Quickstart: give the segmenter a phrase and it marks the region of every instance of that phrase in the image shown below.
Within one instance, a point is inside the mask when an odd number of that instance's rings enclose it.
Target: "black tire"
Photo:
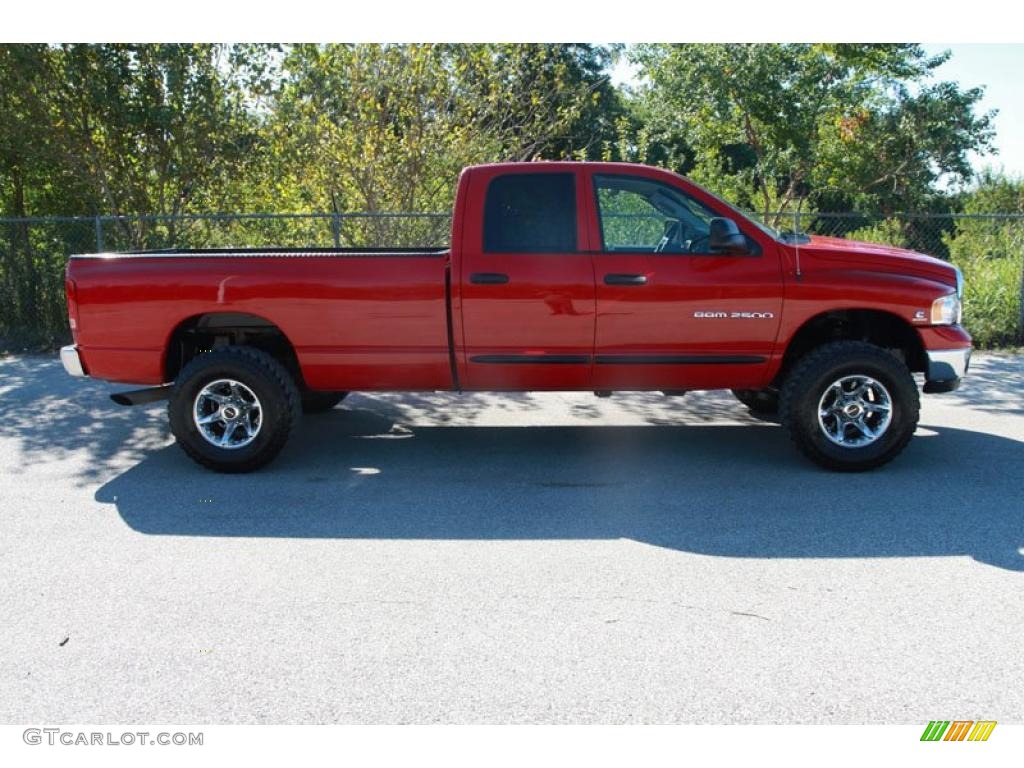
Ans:
[[[734,396],[750,410],[757,414],[774,414],[778,411],[779,393],[777,389],[743,390],[733,389],[732,392]]]
[[[348,395],[348,392],[307,390],[303,389],[300,394],[302,413],[309,414],[314,414],[326,412],[332,409]]]
[[[189,457],[203,466],[218,472],[239,473],[252,471],[268,463],[278,454],[286,442],[291,430],[301,417],[299,392],[292,377],[280,363],[263,351],[246,346],[234,346],[199,355],[188,363],[178,376],[171,394],[168,411],[171,430],[180,446]],[[193,416],[193,408],[200,393],[205,387],[219,379],[229,379],[244,384],[259,400],[260,420],[253,439],[245,446],[233,448],[217,447],[204,437]]]
[[[863,471],[875,468],[892,460],[906,447],[913,435],[919,418],[919,393],[911,372],[901,360],[877,346],[858,341],[840,341],[826,344],[813,350],[797,362],[785,380],[780,395],[780,419],[799,450],[806,456],[821,466],[837,471]],[[890,421],[878,437],[868,444],[858,447],[847,447],[833,442],[826,434],[826,426],[832,426],[835,430],[856,440],[868,437],[855,426],[835,429],[837,422],[826,417],[819,423],[819,405],[833,383],[847,376],[869,377],[883,386],[890,401]],[[867,427],[876,429],[883,425],[877,422]]]

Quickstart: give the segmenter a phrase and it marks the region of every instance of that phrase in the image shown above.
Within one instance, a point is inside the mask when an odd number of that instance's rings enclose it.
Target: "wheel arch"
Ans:
[[[906,320],[891,312],[877,309],[847,308],[827,310],[807,319],[792,335],[787,343],[776,382],[781,381],[796,362],[814,348],[832,341],[862,341],[876,345],[899,355],[913,372],[924,371],[928,363],[923,343],[916,329]]]
[[[281,363],[301,386],[303,382],[300,365],[292,342],[280,327],[267,318],[256,314],[235,312],[206,312],[189,316],[178,323],[169,333],[164,347],[163,370],[165,381],[173,381],[188,362],[200,354],[222,347],[246,345],[265,351]]]

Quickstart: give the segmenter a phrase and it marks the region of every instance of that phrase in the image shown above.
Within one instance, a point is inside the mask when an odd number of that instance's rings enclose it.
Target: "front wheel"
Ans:
[[[189,362],[179,374],[171,394],[168,409],[171,431],[186,454],[199,464],[219,472],[247,472],[262,466],[274,458],[284,445],[292,428],[301,416],[299,392],[291,376],[279,362],[265,352],[251,347],[236,346],[222,348],[198,356]]]
[[[821,466],[838,471],[863,471],[883,465],[897,456],[908,444],[916,428],[919,414],[919,394],[912,374],[902,361],[879,347],[863,342],[841,341],[826,344],[810,352],[796,364],[785,380],[780,395],[780,418],[799,450]]]

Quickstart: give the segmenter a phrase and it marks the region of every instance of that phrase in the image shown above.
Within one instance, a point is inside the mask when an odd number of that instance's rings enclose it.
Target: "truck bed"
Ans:
[[[153,385],[167,380],[165,352],[175,330],[209,313],[229,313],[266,321],[280,328],[294,349],[309,388],[332,390],[442,389],[452,386],[446,294],[449,250],[441,248],[349,249],[234,248],[230,249],[176,249],[73,256],[67,272],[78,298],[77,341],[90,376]]]

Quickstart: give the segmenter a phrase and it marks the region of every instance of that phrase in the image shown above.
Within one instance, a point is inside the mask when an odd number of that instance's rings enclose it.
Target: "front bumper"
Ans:
[[[940,393],[953,391],[958,388],[963,377],[968,371],[972,348],[966,348],[942,350],[926,350],[927,360],[927,368],[925,374],[924,393]]]
[[[83,377],[87,376],[75,345],[61,347],[60,354],[60,358],[64,368],[69,375],[77,377]]]

